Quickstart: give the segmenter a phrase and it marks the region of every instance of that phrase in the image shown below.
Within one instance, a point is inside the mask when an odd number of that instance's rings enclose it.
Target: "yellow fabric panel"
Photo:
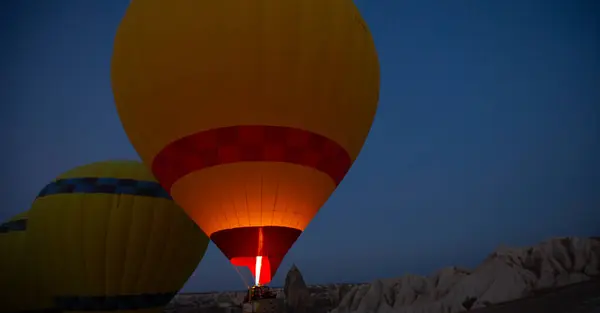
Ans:
[[[121,179],[133,179],[145,181],[157,181],[152,174],[146,167],[142,166],[140,162],[131,160],[117,160],[115,161],[105,161],[92,163],[74,168],[61,174],[57,179],[81,178],[86,177],[107,177]]]
[[[208,244],[208,239],[179,208],[174,207],[171,200],[123,195],[119,197],[100,194],[69,194],[48,196],[37,200],[34,206],[36,219],[43,218],[46,223],[32,223],[32,229],[44,229],[45,239],[40,240],[47,246],[46,259],[51,269],[49,282],[53,284],[57,295],[77,295],[84,296],[105,295],[109,296],[130,294],[171,292],[179,290],[196,267]],[[106,206],[111,201],[115,206]]]
[[[23,231],[13,231],[6,233],[0,233],[0,249],[1,253],[0,262],[0,291],[2,292],[0,312],[16,312],[21,311],[46,309],[52,307],[52,297],[48,294],[40,293],[37,283],[40,266],[37,262],[36,254],[31,252],[28,246],[28,236],[30,229]],[[2,223],[28,218],[28,212],[23,212]]]
[[[188,214],[209,236],[216,231],[244,226],[283,226],[303,230],[335,189],[335,185],[329,176],[312,168],[286,163],[252,162],[242,162],[226,165],[222,165],[191,173],[175,183],[171,192]]]
[[[295,127],[323,135],[339,143],[355,160],[365,140],[376,112],[379,89],[379,65],[373,40],[352,0],[267,0],[257,1],[146,0],[132,2],[116,34],[112,63],[112,84],[118,112],[130,140],[147,165],[151,164],[153,158],[164,146],[178,138],[207,129],[237,125],[267,125]]]
[[[163,293],[178,291],[191,275],[206,251],[209,239],[173,201],[168,199],[120,194],[81,193],[51,195],[36,199],[30,212],[30,229],[36,233],[34,242],[41,251],[42,262],[48,265],[44,280],[46,289],[55,291],[56,296],[107,296]],[[104,162],[103,166],[93,165],[93,170],[83,167],[59,178],[93,177],[128,178],[139,180],[155,180],[147,174],[148,170],[139,162],[129,164]],[[141,310],[150,312],[154,310]]]
[[[27,212],[23,212],[16,215],[6,221],[2,222],[3,223],[18,220],[22,219],[26,219],[28,216],[28,212],[26,211]]]

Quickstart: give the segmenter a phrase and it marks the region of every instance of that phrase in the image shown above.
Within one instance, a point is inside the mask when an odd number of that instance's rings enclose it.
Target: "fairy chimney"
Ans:
[[[284,288],[284,292],[286,305],[286,313],[305,313],[311,307],[311,300],[309,291],[301,273],[294,263],[289,271],[286,277]]]

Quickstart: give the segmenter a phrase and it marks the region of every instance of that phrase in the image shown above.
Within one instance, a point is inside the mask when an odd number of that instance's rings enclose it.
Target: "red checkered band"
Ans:
[[[168,191],[177,180],[192,172],[215,166],[240,162],[285,162],[314,168],[330,176],[337,186],[353,164],[346,150],[335,142],[321,135],[300,129],[276,126],[246,125],[218,128],[196,133],[179,139],[166,146],[153,160],[152,169],[155,176]]]

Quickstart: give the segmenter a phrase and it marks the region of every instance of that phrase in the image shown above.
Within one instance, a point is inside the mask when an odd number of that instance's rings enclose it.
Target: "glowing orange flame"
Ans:
[[[261,273],[262,265],[262,253],[264,241],[264,238],[262,229],[263,228],[259,229],[258,244],[258,249],[255,264],[255,285],[259,285]]]
[[[261,273],[262,263],[262,256],[258,256],[256,257],[255,268],[255,285],[259,285]]]

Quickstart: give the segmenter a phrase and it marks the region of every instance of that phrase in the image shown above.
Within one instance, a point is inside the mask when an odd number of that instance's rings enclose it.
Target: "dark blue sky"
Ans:
[[[599,1],[509,0],[470,1],[386,0],[361,0],[358,4],[372,31],[381,58],[381,89],[380,106],[373,129],[362,153],[349,175],[291,250],[273,284],[279,284],[293,261],[300,267],[309,283],[369,280],[412,272],[422,274],[450,264],[473,266],[500,244],[518,245],[534,243],[552,236],[600,234],[600,5]],[[3,202],[1,220],[27,208],[38,191],[59,173],[84,163],[117,158],[137,158],[118,121],[110,88],[109,69],[113,35],[129,1],[77,0],[29,1],[7,0],[0,3],[0,128]],[[224,256],[212,245],[203,261],[185,290],[238,289],[244,287]]]

